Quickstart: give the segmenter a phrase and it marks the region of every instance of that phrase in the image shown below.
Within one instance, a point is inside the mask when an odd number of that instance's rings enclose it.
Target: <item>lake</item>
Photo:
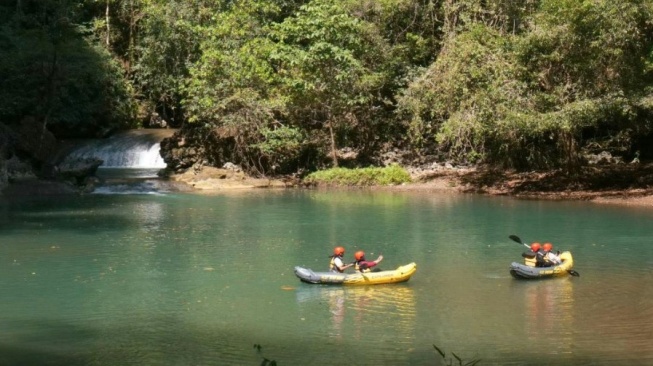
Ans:
[[[455,354],[465,361],[480,359],[479,365],[652,365],[653,357],[653,209],[574,202],[518,200],[512,198],[426,192],[376,192],[365,190],[259,190],[208,195],[191,193],[121,194],[94,194],[78,197],[0,198],[0,365],[260,365],[266,357],[280,365],[331,365],[337,363],[373,365],[432,365],[445,364],[433,345],[445,352],[447,361]],[[344,245],[348,261],[357,250],[365,250],[369,260],[383,253],[382,270],[416,261],[418,270],[407,283],[364,287],[323,286],[302,283],[292,274],[295,265],[326,271],[333,246]],[[507,237],[514,233],[525,241],[553,242],[555,249],[572,251],[578,276],[528,282],[511,278],[508,269],[526,248]]]

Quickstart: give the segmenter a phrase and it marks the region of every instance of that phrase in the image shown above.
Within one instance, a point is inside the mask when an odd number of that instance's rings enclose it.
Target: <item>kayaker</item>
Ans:
[[[541,267],[543,264],[543,254],[541,251],[541,245],[537,242],[533,242],[530,246],[531,250],[522,254],[524,258],[525,265],[532,267]]]
[[[329,269],[331,272],[342,273],[344,272],[344,270],[354,265],[354,263],[344,264],[343,259],[342,259],[344,255],[345,251],[344,247],[340,246],[334,248],[334,253],[330,257],[331,259],[329,265]]]
[[[562,263],[560,257],[556,254],[552,252],[553,246],[551,243],[547,242],[542,245],[542,249],[544,254],[543,257],[545,264],[546,262],[545,266],[553,266]]]
[[[354,256],[355,260],[355,272],[371,272],[372,270],[371,268],[376,266],[380,262],[383,260],[383,255],[379,255],[377,259],[373,261],[365,261],[365,251],[357,251]],[[374,271],[380,271],[377,267]]]

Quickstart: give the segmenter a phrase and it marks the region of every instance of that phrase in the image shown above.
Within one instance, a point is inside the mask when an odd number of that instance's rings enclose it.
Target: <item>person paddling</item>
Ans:
[[[545,266],[554,266],[559,264],[562,263],[560,256],[552,252],[553,246],[551,243],[547,242],[542,245],[543,254],[543,258],[545,263]]]
[[[345,269],[346,269],[354,265],[354,263],[344,264],[343,258],[345,251],[344,247],[340,246],[334,248],[333,255],[330,256],[329,271],[337,273],[343,273]]]
[[[355,268],[356,272],[371,272],[373,267],[383,260],[383,255],[379,255],[377,259],[373,261],[365,261],[365,251],[357,251],[354,256],[355,260]],[[380,271],[377,267],[374,271]]]
[[[537,242],[533,242],[530,246],[530,251],[523,253],[522,256],[524,259],[526,265],[532,267],[542,267],[544,263],[543,257],[543,253],[541,251],[541,244]]]

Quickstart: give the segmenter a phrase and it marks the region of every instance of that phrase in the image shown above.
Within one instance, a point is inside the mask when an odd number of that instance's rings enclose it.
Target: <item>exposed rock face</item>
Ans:
[[[32,167],[28,162],[21,160],[15,155],[6,161],[6,168],[8,180],[10,182],[17,182],[37,180],[37,177]]]
[[[33,117],[27,117],[14,129],[0,122],[0,192],[7,195],[54,194],[66,194],[87,191],[89,186],[93,184],[94,180],[89,178],[94,176],[98,166],[102,164],[102,160],[92,159],[84,159],[61,166],[56,166],[54,160],[58,147],[58,142],[53,134]]]
[[[182,172],[198,164],[202,166],[220,166],[229,161],[233,161],[232,157],[234,148],[234,136],[225,133],[219,128],[214,129],[185,127],[179,130],[172,136],[161,141],[160,148],[160,152],[169,170],[176,173]]]
[[[160,144],[161,148],[160,147],[161,154],[168,168],[173,171],[176,172],[189,168],[199,159],[196,149],[186,146],[182,131],[178,130],[172,137],[164,139]]]
[[[58,165],[58,170],[57,177],[66,180],[71,180],[78,185],[84,185],[88,177],[94,177],[99,166],[103,164],[103,160],[94,158],[80,159],[82,158],[74,160],[68,160]]]
[[[239,168],[233,168],[231,164],[224,168],[202,167],[195,167],[198,169],[190,169],[183,173],[171,176],[170,179],[177,182],[182,182],[192,187],[197,190],[206,191],[228,190],[254,188],[285,188],[291,186],[291,184],[278,179],[253,178],[248,176]]]

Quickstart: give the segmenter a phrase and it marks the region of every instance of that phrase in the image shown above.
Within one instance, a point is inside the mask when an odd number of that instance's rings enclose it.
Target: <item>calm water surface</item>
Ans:
[[[260,365],[264,357],[283,365],[332,365],[337,363],[375,365],[442,365],[433,344],[466,360],[481,358],[481,365],[653,365],[653,210],[575,202],[539,202],[469,195],[352,191],[258,191],[219,195],[180,194],[96,195],[70,198],[0,199],[0,365]],[[415,260],[418,272],[405,284],[352,288],[301,284],[291,271],[296,264],[325,271],[330,253],[335,245],[345,245],[349,259],[358,248],[366,250],[369,258],[383,253],[382,268],[389,269]],[[580,276],[541,281],[512,280],[507,269],[525,248],[507,238],[514,233],[526,241],[552,241],[557,249],[571,250]]]

